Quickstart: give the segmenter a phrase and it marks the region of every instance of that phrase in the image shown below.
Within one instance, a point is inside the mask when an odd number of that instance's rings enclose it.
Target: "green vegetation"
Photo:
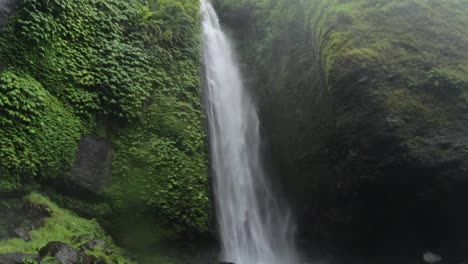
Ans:
[[[57,0],[48,2],[38,1],[28,1],[6,28],[1,44],[2,57],[9,65],[14,64],[27,70],[55,96],[72,106],[76,114],[87,116],[99,114],[125,118],[130,118],[136,115],[149,95],[151,87],[151,67],[139,38],[130,32],[124,32],[121,25],[126,21],[130,21],[136,14],[132,2],[126,4],[121,1],[64,1]]]
[[[1,146],[0,157],[2,161],[0,165],[0,174],[4,175],[1,180],[0,191],[12,191],[20,187],[22,182],[31,180],[38,175],[49,177],[57,176],[70,166],[74,159],[77,147],[76,143],[85,129],[79,119],[72,114],[71,109],[62,104],[54,97],[49,94],[36,80],[22,70],[9,69],[2,72],[0,76],[0,88],[1,92],[0,103],[0,124],[3,128],[0,132],[0,140]]]
[[[20,238],[16,238],[0,241],[0,253],[22,252],[26,253],[35,254],[50,241],[61,241],[66,243],[77,249],[80,246],[92,240],[97,239],[104,241],[107,247],[114,253],[110,256],[104,254],[104,248],[98,249],[93,253],[106,263],[133,263],[123,253],[123,251],[113,244],[112,239],[108,237],[98,223],[94,220],[88,220],[78,217],[71,212],[60,208],[45,197],[37,193],[32,193],[26,198],[32,203],[38,205],[44,205],[49,208],[51,215],[48,219],[46,217],[44,226],[31,232],[32,241],[26,241]]]
[[[70,208],[79,208],[78,212],[90,217],[97,217],[123,241],[128,238],[122,233],[132,225],[144,222],[154,224],[147,233],[155,234],[148,243],[155,243],[163,239],[181,239],[209,232],[208,172],[205,129],[200,98],[200,38],[199,0],[170,0],[130,1],[112,0],[46,1],[26,0],[16,15],[12,17],[0,36],[0,58],[2,62],[0,76],[0,193],[25,190],[38,183],[46,187],[62,188],[74,161],[79,140],[86,135],[96,135],[113,144],[112,181],[102,195],[85,200],[78,194],[70,192],[65,196],[50,193],[50,197]],[[42,241],[52,238],[43,231],[36,234]]]
[[[157,217],[163,225],[168,226],[177,233],[182,234],[204,233],[209,231],[208,224],[209,201],[208,196],[208,170],[206,146],[206,137],[200,97],[199,60],[199,27],[198,6],[189,1],[156,1],[150,3],[148,8],[141,7],[142,18],[151,22],[141,22],[138,24],[152,23],[154,28],[143,27],[152,35],[161,31],[162,38],[153,43],[160,43],[165,49],[158,47],[150,50],[154,60],[156,88],[147,102],[147,106],[139,118],[135,119],[131,125],[118,132],[113,139],[115,147],[113,170],[114,181],[107,191],[117,209],[126,211],[140,203],[155,209]],[[167,25],[161,22],[150,21],[166,21]]]
[[[115,152],[114,171],[115,181],[109,190],[109,195],[121,206],[125,207],[129,200],[134,200],[158,208],[158,213],[166,223],[171,225],[181,232],[190,231],[208,231],[208,216],[207,177],[207,161],[205,153],[205,139],[200,118],[201,113],[194,111],[191,105],[177,101],[177,96],[161,95],[145,114],[142,121],[134,124],[131,129],[125,130],[118,134],[115,140]]]

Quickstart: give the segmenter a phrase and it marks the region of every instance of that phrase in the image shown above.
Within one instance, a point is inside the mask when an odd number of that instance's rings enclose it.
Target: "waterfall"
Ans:
[[[206,74],[206,108],[209,124],[211,154],[216,210],[222,249],[222,260],[239,264],[292,264],[297,263],[291,228],[292,224],[289,211],[279,207],[263,168],[261,164],[259,122],[257,111],[248,93],[244,88],[240,71],[231,43],[221,29],[217,15],[211,4],[206,0],[202,0],[203,58]]]

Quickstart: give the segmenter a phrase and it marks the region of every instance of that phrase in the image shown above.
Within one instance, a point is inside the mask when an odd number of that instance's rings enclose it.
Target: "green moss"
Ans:
[[[4,253],[21,252],[33,254],[37,254],[38,250],[44,246],[49,242],[54,241],[59,241],[67,243],[76,248],[87,242],[94,239],[103,240],[114,253],[110,256],[101,253],[100,256],[106,263],[134,263],[123,255],[123,251],[114,245],[110,237],[108,237],[98,223],[94,220],[89,220],[81,218],[66,210],[59,208],[56,204],[52,203],[49,199],[37,193],[32,193],[27,198],[31,203],[39,205],[45,205],[50,209],[51,216],[45,219],[44,226],[31,232],[32,241],[27,241],[17,238],[0,241],[0,254]],[[100,254],[99,251],[95,253]]]
[[[457,72],[465,71],[462,75],[466,75],[466,54],[461,47],[468,41],[466,35],[462,34],[466,19],[462,12],[468,8],[466,4],[461,2],[442,4],[431,1],[424,1],[412,0],[410,1],[391,2],[385,1],[356,1],[341,3],[337,1],[324,1],[330,3],[326,16],[323,18],[325,27],[334,27],[334,30],[327,35],[321,35],[320,40],[328,47],[323,54],[324,57],[341,57],[359,50],[365,49],[379,55],[377,60],[364,60],[370,64],[364,66],[368,69],[378,69],[383,73],[397,73],[402,77],[410,81],[416,76],[429,67],[444,65]],[[338,25],[334,22],[343,10],[352,15],[354,22],[343,25]],[[330,60],[327,69],[335,69],[352,68],[347,64],[334,60]],[[359,65],[359,60],[350,62]],[[357,59],[365,59],[365,57],[357,57]]]
[[[331,70],[342,76],[356,68],[349,65],[360,66],[370,69],[377,69],[384,72],[397,73],[411,81],[419,73],[425,70],[424,65],[431,67],[443,65],[461,76],[467,76],[467,57],[465,49],[468,38],[464,32],[467,22],[465,14],[468,8],[467,2],[462,1],[443,3],[433,1],[411,0],[392,2],[382,0],[370,1],[365,0],[351,1],[332,0],[310,1],[286,1],[282,0],[256,1],[241,1],[217,0],[218,6],[222,13],[236,13],[236,9],[246,6],[252,7],[255,18],[256,28],[267,28],[264,32],[256,31],[255,39],[259,41],[253,45],[270,46],[278,39],[274,36],[283,36],[295,28],[284,26],[293,21],[302,21],[309,24],[311,37],[315,40],[315,44],[307,48],[311,49],[320,48],[326,71],[331,78]],[[261,56],[255,58],[262,60]],[[350,59],[344,59],[351,55]]]
[[[468,10],[468,4],[465,0],[447,3],[418,0],[392,1],[377,0],[373,1],[362,0],[350,1],[332,0],[310,1],[297,1],[275,0],[257,1],[245,0],[240,2],[228,0],[216,0],[218,10],[228,18],[231,13],[236,13],[244,7],[248,6],[253,10],[249,13],[242,13],[246,16],[254,16],[250,35],[242,32],[241,39],[241,50],[246,61],[257,69],[257,92],[264,97],[277,97],[271,101],[292,100],[300,102],[302,96],[296,96],[306,91],[309,84],[297,80],[323,80],[332,96],[341,96],[348,93],[347,87],[358,86],[363,88],[352,94],[370,102],[387,101],[377,107],[382,111],[394,115],[405,115],[427,121],[429,125],[443,126],[449,118],[450,112],[454,113],[466,99],[467,87],[464,83],[468,77],[468,57],[467,53],[468,37],[465,33],[468,20],[465,14]],[[458,94],[449,100],[454,108],[439,104],[433,96],[427,93],[438,94]],[[444,108],[438,113],[434,113],[435,106]],[[420,83],[419,89],[414,89],[414,83]],[[313,71],[316,77],[309,77]]]

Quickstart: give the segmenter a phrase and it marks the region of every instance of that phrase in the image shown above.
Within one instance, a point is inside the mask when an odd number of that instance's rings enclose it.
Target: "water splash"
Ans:
[[[203,58],[206,70],[207,95],[206,106],[209,122],[211,154],[217,215],[222,246],[222,260],[239,264],[293,264],[298,262],[292,236],[290,215],[288,211],[280,208],[270,187],[261,164],[260,155],[260,142],[259,123],[257,111],[250,97],[244,88],[240,71],[230,41],[221,29],[217,15],[211,4],[206,0],[201,0],[202,6],[203,48]]]

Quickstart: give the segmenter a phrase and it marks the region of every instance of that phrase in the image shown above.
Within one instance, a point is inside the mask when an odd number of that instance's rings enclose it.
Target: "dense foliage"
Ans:
[[[192,105],[178,101],[175,95],[161,95],[154,97],[155,102],[145,114],[142,121],[119,134],[115,140],[116,153],[114,164],[114,172],[117,180],[110,190],[110,195],[123,207],[128,206],[129,198],[159,208],[158,213],[166,223],[174,227],[179,231],[208,231],[208,198],[206,194],[207,184],[206,178],[207,168],[207,162],[205,152],[205,139],[201,129],[201,113],[192,110]]]
[[[132,197],[142,202],[159,208],[159,213],[165,221],[180,231],[208,231],[208,204],[207,189],[207,161],[205,145],[206,141],[201,109],[199,89],[199,68],[198,33],[197,20],[192,19],[190,24],[183,24],[191,30],[191,35],[181,35],[172,41],[173,46],[180,42],[181,48],[156,49],[158,59],[155,65],[158,70],[157,81],[160,88],[153,95],[148,108],[140,119],[133,124],[129,129],[124,129],[115,139],[116,152],[114,164],[116,182],[108,193],[120,202],[119,206],[126,206],[128,197]],[[196,17],[197,10],[193,9],[192,17]]]
[[[199,60],[199,2],[195,0],[154,0],[150,1],[88,0],[71,1],[65,0],[42,1],[26,0],[16,15],[12,17],[0,36],[0,59],[4,65],[0,77],[0,191],[13,191],[32,181],[52,183],[56,178],[66,178],[75,158],[78,140],[89,134],[96,134],[114,144],[113,180],[106,192],[106,200],[118,216],[118,210],[125,210],[127,204],[138,204],[144,207],[145,217],[157,217],[160,222],[178,232],[208,232],[208,213],[206,136],[200,99]]]
[[[141,45],[138,40],[129,36],[122,29],[123,23],[135,16],[136,9],[130,4],[126,4],[121,1],[27,1],[19,13],[6,29],[1,48],[2,56],[8,63],[15,64],[28,70],[54,95],[70,104],[77,114],[84,115],[102,114],[128,118],[136,115],[148,96],[151,88],[151,82],[149,76],[151,69]]]
[[[162,21],[166,23],[154,22],[150,34],[155,34],[161,38],[159,42],[162,47],[155,47],[148,52],[153,60],[154,78],[157,89],[152,94],[142,115],[129,127],[118,133],[115,138],[115,160],[113,164],[115,180],[114,184],[109,188],[108,193],[117,202],[116,206],[124,209],[138,202],[158,209],[158,214],[163,224],[171,226],[178,232],[208,232],[208,215],[207,176],[208,170],[206,148],[206,138],[202,116],[200,99],[199,60],[199,32],[198,5],[191,1],[154,1],[149,4],[148,10],[142,9],[150,21]]]
[[[72,114],[71,109],[62,104],[45,90],[39,82],[23,71],[16,69],[9,69],[1,72],[0,83],[1,94],[0,101],[0,126],[4,129],[0,130],[0,140],[1,146],[0,157],[1,161],[0,166],[0,189],[4,191],[13,190],[20,187],[23,181],[28,181],[39,175],[46,177],[58,176],[72,164],[76,150],[76,143],[85,129],[78,118]]]

